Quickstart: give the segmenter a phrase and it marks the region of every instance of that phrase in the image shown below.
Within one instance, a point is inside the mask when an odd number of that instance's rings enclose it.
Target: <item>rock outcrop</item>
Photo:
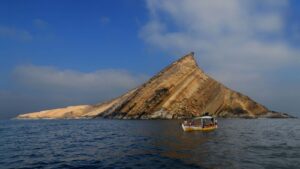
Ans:
[[[194,58],[193,53],[190,53],[170,65],[153,77],[147,82],[142,85],[115,99],[98,105],[83,105],[44,111],[20,115],[16,118],[27,119],[60,118],[95,118],[99,117],[106,118],[129,119],[169,119],[188,118],[197,116],[201,116],[203,112],[210,112],[211,115],[219,117],[240,117],[245,118],[268,117],[288,117],[288,114],[279,113],[269,110],[264,106],[254,101],[247,96],[232,90],[226,87],[203,72],[198,66]]]

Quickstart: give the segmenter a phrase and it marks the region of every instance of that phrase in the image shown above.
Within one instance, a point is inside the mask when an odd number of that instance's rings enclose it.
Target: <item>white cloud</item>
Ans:
[[[265,1],[255,0],[201,0],[197,1],[193,0],[148,0],[147,5],[149,12],[149,21],[142,28],[140,32],[140,37],[148,44],[162,50],[182,55],[191,51],[195,51],[200,65],[204,67],[206,71],[216,79],[224,83],[230,87],[241,91],[259,100],[262,96],[261,89],[269,90],[273,89],[267,82],[277,77],[269,77],[270,72],[274,72],[279,70],[285,69],[291,65],[300,65],[300,50],[294,47],[284,38],[283,34],[286,29],[285,14],[289,7],[289,0],[269,0]],[[273,91],[273,96],[279,96],[280,94],[276,95]],[[269,100],[261,100],[264,102],[269,102]],[[300,90],[298,87],[293,90]]]
[[[16,67],[14,71],[13,76],[16,82],[20,85],[33,89],[43,91],[61,92],[68,93],[76,93],[81,94],[86,92],[86,95],[93,93],[93,95],[98,95],[100,101],[101,100],[114,96],[134,87],[140,84],[146,79],[146,75],[136,74],[132,74],[127,71],[123,70],[116,70],[112,69],[104,70],[100,70],[93,72],[86,73],[72,70],[61,70],[57,68],[48,66],[25,65]]]
[[[124,70],[114,70],[116,69],[100,70],[86,73],[72,70],[64,70],[49,66],[26,65],[22,65],[16,67],[12,73],[12,84],[9,90],[2,91],[0,90],[0,117],[12,117],[18,114],[54,108],[80,104],[93,104],[103,102],[118,96],[138,86],[147,80],[148,76],[141,74],[134,74]]]
[[[17,40],[26,41],[31,41],[33,39],[32,35],[28,31],[21,29],[17,29],[12,27],[2,26],[0,24],[0,37],[5,38],[13,39]]]

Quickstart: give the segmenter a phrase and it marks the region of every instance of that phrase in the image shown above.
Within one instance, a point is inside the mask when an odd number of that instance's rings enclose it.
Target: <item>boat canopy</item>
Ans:
[[[201,119],[213,119],[213,117],[211,116],[201,116],[203,117],[198,117],[194,118],[194,120]]]

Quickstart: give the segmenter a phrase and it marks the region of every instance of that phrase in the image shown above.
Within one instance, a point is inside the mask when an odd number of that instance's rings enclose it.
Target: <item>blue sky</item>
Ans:
[[[271,109],[296,114],[299,109],[300,97],[300,60],[299,56],[300,32],[300,2],[295,0],[218,0],[214,1],[172,0],[161,1],[155,0],[120,0],[116,1],[108,0],[94,1],[64,0],[60,1],[32,0],[2,0],[0,6],[0,118],[10,118],[17,114],[45,109],[77,104],[97,103],[117,96],[143,82],[174,60],[191,51],[195,51],[199,65],[210,75],[230,87],[248,95]]]
[[[147,18],[147,12],[145,8],[145,2],[141,1],[118,1],[118,3],[109,0],[105,1],[89,1],[89,3],[82,1],[62,1],[58,2],[44,1],[2,1],[1,8],[1,27],[11,29],[18,34],[10,37],[1,36],[1,56],[8,56],[1,62],[9,68],[17,64],[24,64],[51,65],[61,68],[66,68],[75,69],[81,71],[91,71],[104,68],[125,68],[133,71],[140,70],[145,70],[138,64],[124,64],[124,62],[129,62],[128,56],[132,56],[137,62],[148,63],[144,56],[146,48],[137,35],[142,23]],[[22,31],[26,32],[29,37],[22,37]]]

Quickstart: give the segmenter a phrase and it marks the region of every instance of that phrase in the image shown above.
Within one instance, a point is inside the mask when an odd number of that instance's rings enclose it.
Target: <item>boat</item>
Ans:
[[[206,116],[197,117],[191,120],[187,120],[182,123],[182,127],[184,131],[204,131],[202,132],[208,131],[212,131],[218,128],[217,121],[214,117],[206,115]]]

